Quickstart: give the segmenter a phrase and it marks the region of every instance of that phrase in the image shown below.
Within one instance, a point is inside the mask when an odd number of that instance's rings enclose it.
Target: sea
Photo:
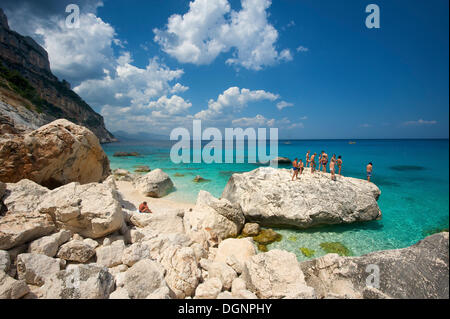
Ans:
[[[366,179],[365,167],[370,162],[374,163],[372,181],[382,190],[378,203],[383,215],[382,220],[342,225],[334,225],[302,230],[273,228],[282,235],[282,240],[269,245],[268,249],[282,249],[295,253],[299,261],[326,255],[322,243],[338,243],[346,247],[352,256],[360,256],[374,251],[403,248],[414,244],[429,235],[449,228],[449,139],[432,139],[406,140],[278,140],[278,155],[292,159],[297,158],[305,159],[307,151],[319,153],[323,150],[330,155],[335,154],[343,159],[342,176]],[[102,145],[110,160],[112,169],[121,168],[133,172],[137,166],[146,165],[153,169],[160,168],[170,176],[176,187],[166,198],[174,201],[195,203],[199,190],[205,190],[217,197],[221,196],[223,190],[232,174],[253,170],[262,165],[248,162],[231,164],[219,163],[208,164],[204,163],[174,164],[170,158],[170,152],[174,142],[159,140],[152,141],[125,141]],[[138,152],[141,156],[133,157],[113,157],[114,153],[119,151]],[[307,248],[313,255],[306,257],[299,248]],[[192,181],[199,175],[206,181],[199,183]],[[247,158],[249,149],[245,149],[243,157]]]

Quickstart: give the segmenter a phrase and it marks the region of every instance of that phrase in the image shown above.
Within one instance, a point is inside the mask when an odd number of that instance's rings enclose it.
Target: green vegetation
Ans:
[[[38,93],[34,87],[30,84],[28,80],[23,77],[18,71],[14,70],[9,70],[4,66],[0,64],[0,76],[4,78],[8,83],[2,86],[8,87],[22,97],[26,99],[31,102],[35,109],[38,113],[42,113],[45,109],[47,113],[57,116],[61,115],[61,111],[53,105],[40,97]]]
[[[256,236],[253,237],[254,241],[258,243],[258,244],[267,245],[272,243],[281,241],[282,237],[283,236],[270,229],[261,229],[260,233]]]
[[[289,239],[287,240],[295,242],[297,241],[297,237],[295,236],[291,236],[287,238]]]
[[[262,252],[267,252],[268,250],[267,245],[261,244],[257,244],[258,250]]]
[[[305,257],[310,258],[314,256],[315,252],[315,250],[309,249],[304,247],[300,247],[302,248],[299,248],[302,253]]]
[[[428,229],[424,229],[422,232],[422,235],[425,237],[427,237],[431,235],[443,232],[449,232],[449,227],[447,226],[445,227],[437,227]]]
[[[325,242],[320,244],[321,248],[327,253],[335,253],[340,255],[341,256],[350,256],[351,254],[351,252],[346,246],[339,242]]]

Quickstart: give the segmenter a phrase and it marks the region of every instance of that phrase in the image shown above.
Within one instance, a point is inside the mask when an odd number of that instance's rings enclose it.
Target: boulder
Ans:
[[[73,240],[61,246],[57,254],[57,257],[69,261],[84,263],[88,262],[95,254],[95,251],[93,247],[83,241],[77,240]]]
[[[179,216],[179,212],[176,210],[165,210],[164,212],[160,212],[149,214],[137,213],[133,213],[130,219],[131,224],[135,225],[136,227],[145,228],[150,231],[156,234],[181,233],[185,233],[184,232],[183,218]]]
[[[134,171],[138,173],[147,173],[151,171],[151,170],[148,166],[144,165],[140,165],[142,166],[137,166],[135,170]]]
[[[360,257],[342,257],[336,254],[329,254],[320,258],[303,262],[299,265],[303,270],[307,284],[315,289],[318,298],[372,298],[421,299],[449,299],[449,232],[444,232],[430,236],[410,247],[400,249],[374,252]]]
[[[174,299],[175,297],[174,293],[168,288],[168,287],[164,286],[160,288],[149,294],[146,298],[147,299]]]
[[[140,155],[138,152],[116,152],[112,155],[115,157],[136,157]]]
[[[109,160],[101,147],[98,139],[89,129],[74,124],[64,119],[55,121],[27,134],[16,135],[12,137],[0,139],[0,180],[4,182],[15,183],[23,179],[29,179],[39,184],[51,188],[55,188],[73,182],[78,182],[82,184],[101,181],[109,175]]]
[[[30,290],[25,281],[21,280],[16,280],[8,275],[4,272],[0,270],[0,299],[19,299],[28,294]]]
[[[3,199],[7,211],[6,215],[0,218],[0,249],[4,249],[8,250],[15,247],[38,238],[51,234],[55,231],[55,226],[50,217],[40,215],[37,208],[43,196],[50,191],[46,188],[41,186],[29,180],[21,180],[20,182],[7,184],[4,192]]]
[[[38,286],[42,286],[45,282],[47,278],[53,276],[60,271],[61,261],[41,254],[26,253],[24,254],[20,254],[17,258],[17,271],[19,280],[25,280],[29,284]]]
[[[304,276],[296,257],[293,253],[280,250],[271,250],[271,251],[253,256],[250,260],[246,261],[243,271],[242,278],[246,283],[248,289],[262,299],[306,299],[315,297],[314,289],[308,286],[305,281]]]
[[[294,226],[300,228],[306,228],[319,225],[348,223],[373,220],[381,218],[381,212],[376,201],[382,192],[374,184],[363,180],[347,177],[338,177],[336,181],[332,181],[329,174],[318,172],[311,174],[309,170],[305,170],[298,181],[291,181],[291,172],[286,169],[277,169],[269,167],[261,167],[253,171],[246,173],[232,175],[225,188],[222,197],[227,199],[231,202],[240,204],[246,220],[259,223],[264,226]]]
[[[169,176],[164,172],[160,169],[155,169],[149,173],[134,180],[133,184],[136,190],[145,196],[150,197],[154,197],[158,198],[166,196],[169,192],[173,189],[174,185]]]
[[[2,272],[2,271],[7,273],[9,270],[11,263],[10,257],[8,252],[3,250],[0,250],[0,272]]]
[[[122,257],[124,253],[125,248],[125,244],[123,240],[116,240],[109,245],[100,247],[96,249],[97,260],[97,264],[110,268],[118,265],[122,264]]]
[[[201,275],[201,271],[198,266],[198,262],[196,258],[195,251],[190,247],[170,246],[162,252],[161,263],[166,270],[166,281],[169,287],[175,294],[178,299],[182,299],[186,297],[190,297],[194,295],[196,287],[198,286]]]
[[[244,217],[239,206],[231,204],[228,200],[215,198],[209,193],[204,191],[200,191],[198,197],[196,206],[192,209],[185,211],[184,218],[184,224],[185,230],[189,237],[194,241],[201,244],[209,243],[211,246],[215,246],[222,240],[231,237],[236,237],[240,232],[244,224]]]
[[[71,265],[65,270],[59,272],[55,275],[47,279],[45,283],[41,288],[44,299],[107,299],[114,288],[114,277],[108,272],[107,268],[94,264],[90,264],[86,265],[82,264],[77,265]]]
[[[131,299],[144,299],[149,295],[153,293],[158,289],[167,286],[164,277],[164,268],[158,262],[147,259],[145,259],[138,262],[131,267],[126,273],[124,285],[124,289],[128,290],[128,294]]]
[[[231,267],[224,263],[220,262],[211,262],[206,265],[206,269],[208,273],[208,278],[218,278],[221,282],[224,289],[229,290],[231,289],[233,281],[237,278],[237,273]]]
[[[140,243],[135,243],[125,249],[122,256],[121,260],[123,264],[128,266],[130,267],[132,266],[140,260],[150,258],[150,250],[148,246],[144,244]]]
[[[215,256],[215,261],[225,263],[233,256],[237,261],[243,265],[246,261],[250,260],[252,256],[256,255],[256,250],[252,240],[248,238],[236,239],[230,238],[223,241],[219,244],[218,249]]]
[[[195,295],[195,299],[216,299],[219,294],[222,290],[222,282],[217,278],[212,278],[207,280],[201,284],[196,288]]]
[[[260,231],[260,227],[259,224],[255,223],[246,223],[242,231],[242,235],[246,237],[251,237],[256,236],[258,235]]]
[[[47,214],[56,224],[60,228],[67,229],[84,237],[95,238],[103,237],[120,229],[123,223],[123,214],[115,191],[104,184],[94,183],[83,185],[76,183],[72,183],[56,189],[44,195],[38,208],[41,214]]]
[[[34,241],[30,244],[29,249],[29,253],[43,254],[49,257],[54,257],[57,253],[60,246],[70,240],[72,236],[71,232],[67,230],[62,230],[59,232],[49,236],[45,236]]]
[[[118,288],[118,289],[114,291],[114,292],[110,294],[109,299],[122,299],[122,300],[126,299],[130,299],[127,290],[123,288]]]
[[[276,158],[271,160],[270,163],[272,165],[280,165],[278,164],[287,165],[292,164],[292,162],[289,158],[285,157],[278,157]]]

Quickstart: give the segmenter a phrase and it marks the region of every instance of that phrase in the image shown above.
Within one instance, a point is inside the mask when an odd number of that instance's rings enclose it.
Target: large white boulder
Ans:
[[[95,255],[95,251],[92,246],[85,242],[80,240],[73,240],[61,246],[56,256],[67,261],[72,261],[82,263],[86,263]]]
[[[182,233],[184,233],[183,217],[180,217],[180,212],[176,210],[167,210],[159,212],[150,214],[136,212],[132,214],[130,218],[130,222],[137,227],[141,228],[145,228],[155,234]]]
[[[97,264],[110,268],[118,265],[122,264],[122,259],[125,249],[125,244],[123,240],[116,240],[109,245],[100,247],[96,249],[97,260]]]
[[[8,275],[4,272],[0,270],[0,299],[19,299],[26,295],[30,290],[25,281],[21,280],[16,280]]]
[[[304,275],[297,260],[296,256],[292,253],[280,250],[271,250],[271,251],[253,256],[249,261],[245,262],[245,266],[243,270],[242,279],[245,280],[247,288],[256,294],[260,299],[304,299],[315,298],[314,289],[308,286],[305,281]]]
[[[222,289],[222,282],[217,278],[212,278],[207,280],[201,284],[196,288],[195,295],[195,299],[216,299]]]
[[[53,234],[49,236],[45,236],[34,241],[30,243],[29,249],[29,253],[43,254],[49,257],[54,257],[57,253],[60,246],[70,240],[72,236],[71,232],[67,230],[61,230],[60,232]]]
[[[11,138],[0,139],[0,180],[14,183],[24,179],[29,179],[47,187],[54,188],[72,182],[88,183],[101,181],[109,175],[109,161],[100,144],[98,139],[89,129],[72,123],[64,119],[55,121],[27,134],[15,135]]]
[[[25,281],[29,284],[38,286],[42,286],[45,282],[47,278],[56,275],[60,271],[61,261],[41,254],[34,254],[27,253],[21,254],[17,257],[17,268],[18,278]]]
[[[114,288],[114,277],[108,272],[107,268],[94,264],[80,264],[78,265],[69,265],[66,270],[62,270],[55,275],[48,278],[40,290],[43,294],[43,299],[107,299]]]
[[[160,169],[156,169],[145,175],[134,180],[133,183],[135,189],[145,196],[150,197],[154,197],[158,198],[166,196],[169,192],[173,189],[174,185],[172,181],[168,175]]]
[[[373,220],[381,217],[381,212],[376,201],[381,193],[378,187],[372,183],[354,178],[338,176],[336,181],[332,181],[328,173],[317,172],[312,175],[309,170],[305,170],[299,180],[291,181],[291,171],[286,169],[277,169],[269,167],[262,167],[253,171],[241,174],[233,174],[223,192],[222,196],[232,202],[240,205],[247,220],[257,222],[262,225],[273,226],[295,226],[301,228],[306,228],[318,225],[348,223]]]
[[[167,286],[164,277],[165,270],[158,262],[147,259],[143,259],[132,266],[126,273],[125,278],[124,287],[128,292],[129,297],[132,299],[144,299],[151,294],[160,288]]]
[[[115,190],[104,184],[96,183],[81,185],[77,183],[72,183],[56,189],[44,195],[39,206],[40,213],[48,215],[56,224],[60,228],[67,229],[84,237],[95,238],[103,237],[120,229],[124,221],[120,203],[117,197]]]
[[[6,272],[8,272],[11,264],[10,257],[8,252],[3,250],[0,250],[0,273],[1,271]]]

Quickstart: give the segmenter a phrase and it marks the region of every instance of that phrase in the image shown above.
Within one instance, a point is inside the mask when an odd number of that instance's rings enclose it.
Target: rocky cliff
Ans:
[[[89,128],[99,139],[102,144],[116,140],[112,134],[106,130],[102,116],[98,114],[74,92],[70,88],[70,84],[64,80],[60,81],[52,74],[47,52],[31,38],[20,35],[9,28],[7,18],[0,8],[0,134],[33,129],[60,118],[65,118],[76,124]]]

